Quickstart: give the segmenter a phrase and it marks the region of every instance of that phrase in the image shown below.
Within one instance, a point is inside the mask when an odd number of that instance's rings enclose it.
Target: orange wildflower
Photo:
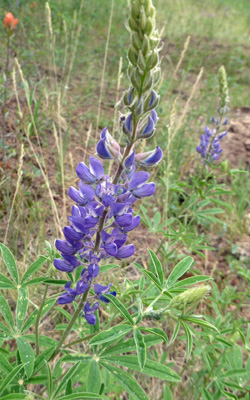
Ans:
[[[4,20],[4,26],[11,31],[14,29],[18,22],[18,19],[15,19],[12,13],[11,12],[7,12],[9,13],[6,13]]]

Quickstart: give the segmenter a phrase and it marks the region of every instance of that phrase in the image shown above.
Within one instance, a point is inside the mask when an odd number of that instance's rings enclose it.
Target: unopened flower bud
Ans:
[[[184,311],[191,308],[195,307],[198,303],[198,302],[202,300],[208,295],[210,291],[210,286],[201,285],[200,286],[190,289],[189,289],[182,293],[174,297],[170,302],[170,307],[174,308],[180,311]]]
[[[219,68],[218,75],[219,91],[220,101],[220,105],[224,112],[224,109],[227,105],[229,102],[229,97],[227,79],[226,72],[224,66],[222,66]]]

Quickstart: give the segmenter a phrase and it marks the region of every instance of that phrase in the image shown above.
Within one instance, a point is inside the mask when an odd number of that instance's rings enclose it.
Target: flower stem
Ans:
[[[72,317],[58,344],[54,352],[50,358],[49,361],[53,360],[60,351],[62,345],[66,339],[71,330],[83,307],[85,301],[86,301],[89,290],[89,289],[84,293],[83,293],[82,297],[75,312]]]
[[[41,305],[40,305],[37,316],[35,324],[35,338],[36,356],[40,355],[39,354],[39,323],[41,316],[42,311],[45,303],[48,289],[48,284],[46,284],[44,294]]]
[[[7,92],[8,81],[9,67],[9,63],[10,43],[10,37],[8,34],[7,48],[6,59],[5,72],[6,78],[4,88],[4,96],[2,112],[3,116],[3,159],[4,169],[6,172],[6,149],[5,145],[6,137],[6,112]]]

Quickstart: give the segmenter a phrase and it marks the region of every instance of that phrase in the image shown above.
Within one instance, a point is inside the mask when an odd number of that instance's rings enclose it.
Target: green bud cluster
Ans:
[[[219,92],[220,102],[220,106],[222,110],[228,109],[227,106],[229,102],[229,95],[228,88],[226,71],[224,66],[222,66],[219,68],[218,75]]]
[[[128,71],[128,76],[131,83],[131,88],[124,94],[124,103],[130,111],[134,112],[139,116],[150,109],[149,105],[152,98],[152,89],[159,83],[161,76],[161,71],[159,66],[160,62],[159,57],[159,44],[160,40],[158,32],[155,28],[155,9],[152,4],[152,0],[129,0],[130,13],[128,23],[128,29],[131,34],[131,41],[128,52],[128,58],[129,62]],[[156,107],[159,101],[159,97],[157,96],[151,109]],[[139,106],[138,105],[138,100],[141,100]]]
[[[160,320],[164,314],[165,310],[166,309],[153,310],[155,309],[151,308],[147,310],[144,314],[144,318],[150,320]]]
[[[189,289],[179,295],[175,296],[171,301],[170,303],[170,307],[174,308],[180,311],[184,311],[194,307],[203,299],[208,295],[210,291],[210,287],[205,285],[202,285],[191,289]]]

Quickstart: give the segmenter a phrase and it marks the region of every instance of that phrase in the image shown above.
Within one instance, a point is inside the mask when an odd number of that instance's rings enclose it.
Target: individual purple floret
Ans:
[[[94,304],[92,308],[91,307],[89,302],[87,302],[84,307],[84,316],[88,323],[92,325],[95,325],[97,321],[97,319],[95,315],[94,316],[95,311],[99,308],[99,303],[97,302]]]

